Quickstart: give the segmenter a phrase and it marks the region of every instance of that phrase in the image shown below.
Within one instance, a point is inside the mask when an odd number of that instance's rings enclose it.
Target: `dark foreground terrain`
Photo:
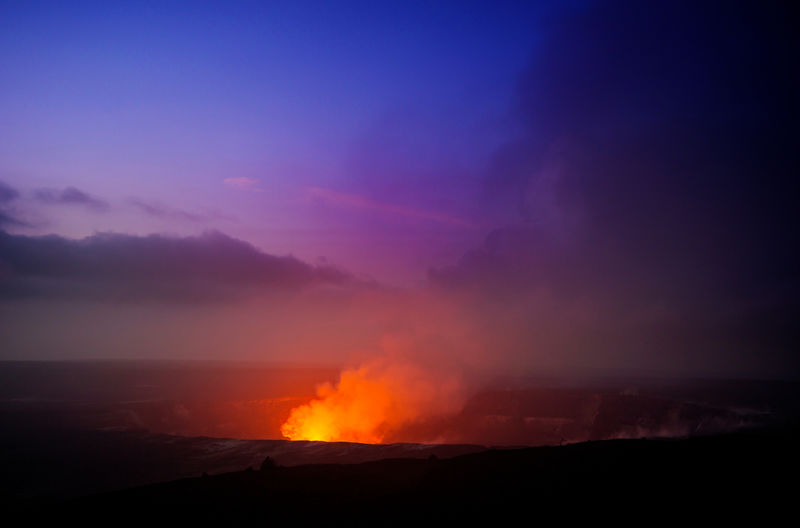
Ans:
[[[284,524],[429,524],[476,517],[497,520],[518,514],[516,525],[556,518],[565,523],[611,515],[628,523],[645,524],[676,517],[693,524],[700,519],[719,520],[748,517],[763,522],[777,520],[777,514],[792,514],[797,498],[798,459],[795,455],[800,431],[796,425],[777,428],[741,431],[718,436],[663,440],[643,439],[590,442],[561,446],[489,450],[443,459],[390,459],[354,464],[317,464],[288,467],[272,466],[269,462],[263,467],[216,475],[209,475],[51,503],[37,503],[37,510],[113,517],[121,513],[148,517],[169,512],[186,517],[263,519]]]
[[[111,362],[39,363],[0,363],[0,508],[33,517],[74,515],[108,524],[140,517],[142,522],[162,524],[164,511],[181,520],[213,521],[217,527],[245,515],[245,524],[320,525],[450,524],[448,520],[478,517],[495,527],[514,513],[513,524],[596,522],[602,517],[629,524],[650,524],[668,517],[683,524],[695,524],[699,516],[712,523],[745,517],[764,526],[782,511],[790,522],[798,490],[797,442],[800,413],[800,385],[796,382],[731,380],[559,379],[525,379],[500,381],[474,393],[459,414],[407,427],[383,445],[288,441],[280,439],[279,427],[293,406],[311,399],[316,384],[337,375],[334,370],[227,364]],[[272,463],[260,468],[267,456]]]

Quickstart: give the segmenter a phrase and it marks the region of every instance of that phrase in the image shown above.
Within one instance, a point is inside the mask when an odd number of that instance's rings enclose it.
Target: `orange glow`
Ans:
[[[454,379],[437,384],[430,375],[418,367],[407,363],[375,361],[356,369],[342,371],[338,385],[324,384],[317,388],[317,398],[307,404],[295,407],[281,429],[283,435],[292,440],[337,441],[367,443],[382,443],[385,437],[404,425],[433,414],[450,410],[453,404],[460,401],[458,397],[459,385]]]

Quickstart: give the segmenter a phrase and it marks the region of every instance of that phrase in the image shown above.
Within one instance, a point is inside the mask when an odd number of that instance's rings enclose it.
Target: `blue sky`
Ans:
[[[21,189],[74,187],[115,204],[101,217],[74,210],[49,211],[30,218],[30,233],[54,232],[78,238],[97,231],[194,233],[207,228],[221,229],[250,241],[267,251],[313,259],[319,255],[390,282],[409,283],[421,279],[429,265],[446,263],[482,239],[486,232],[459,232],[443,250],[437,225],[408,225],[408,218],[378,217],[407,250],[392,256],[393,270],[382,259],[367,261],[363,246],[379,243],[359,226],[376,221],[364,213],[331,215],[306,201],[307,189],[320,187],[394,207],[476,216],[481,173],[493,149],[515,131],[508,114],[517,78],[534,51],[546,7],[511,3],[188,2],[68,3],[3,2],[0,26],[0,116],[0,178]],[[213,218],[201,226],[141,217],[122,205],[134,199]],[[257,193],[224,187],[224,179],[247,178],[256,181]],[[374,181],[422,181],[429,188],[410,192],[401,185],[374,185]]]

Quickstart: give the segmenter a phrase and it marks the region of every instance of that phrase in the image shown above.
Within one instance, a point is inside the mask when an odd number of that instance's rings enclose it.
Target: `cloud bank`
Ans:
[[[621,1],[596,3],[583,10],[553,19],[519,84],[513,112],[523,132],[496,152],[484,178],[484,191],[493,207],[515,208],[520,222],[493,230],[482,245],[453,265],[430,271],[431,283],[455,295],[469,294],[479,323],[520,356],[555,362],[568,357],[576,363],[683,367],[705,372],[756,371],[769,364],[778,372],[797,372],[793,314],[797,309],[798,287],[797,224],[797,154],[793,144],[795,82],[790,79],[793,61],[789,53],[797,39],[787,22],[789,16],[776,6],[721,5],[674,2],[660,4]]]
[[[36,200],[44,204],[55,205],[82,206],[89,210],[96,212],[103,212],[109,209],[109,205],[107,202],[78,189],[74,187],[69,187],[60,190],[47,188],[35,190],[33,195]]]
[[[19,219],[15,211],[13,211],[13,203],[19,198],[20,194],[18,190],[5,183],[0,180],[0,228],[7,227],[24,227],[29,224]]]
[[[0,232],[0,297],[39,298],[58,297],[71,299],[193,301],[234,299],[266,293],[297,290],[312,285],[343,285],[353,280],[347,273],[330,267],[311,266],[289,256],[281,257],[267,254],[246,243],[212,230],[199,236],[182,238],[153,235],[142,237],[120,234],[100,234],[77,240],[54,236],[31,237]]]

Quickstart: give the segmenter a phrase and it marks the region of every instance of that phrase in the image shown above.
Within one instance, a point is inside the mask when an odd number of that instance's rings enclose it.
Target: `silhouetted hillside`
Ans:
[[[430,523],[435,519],[467,518],[473,515],[502,517],[515,513],[522,514],[520,524],[530,524],[558,512],[562,521],[578,518],[591,518],[598,508],[632,521],[631,515],[647,514],[644,524],[675,514],[731,517],[740,512],[760,510],[763,520],[793,502],[796,492],[798,426],[777,429],[744,431],[726,435],[678,440],[616,440],[560,446],[486,451],[445,459],[393,459],[355,464],[334,464],[271,468],[192,478],[79,499],[64,505],[69,512],[173,512],[187,515],[202,512],[229,518],[244,514],[303,525],[319,520],[333,525],[360,524]]]

